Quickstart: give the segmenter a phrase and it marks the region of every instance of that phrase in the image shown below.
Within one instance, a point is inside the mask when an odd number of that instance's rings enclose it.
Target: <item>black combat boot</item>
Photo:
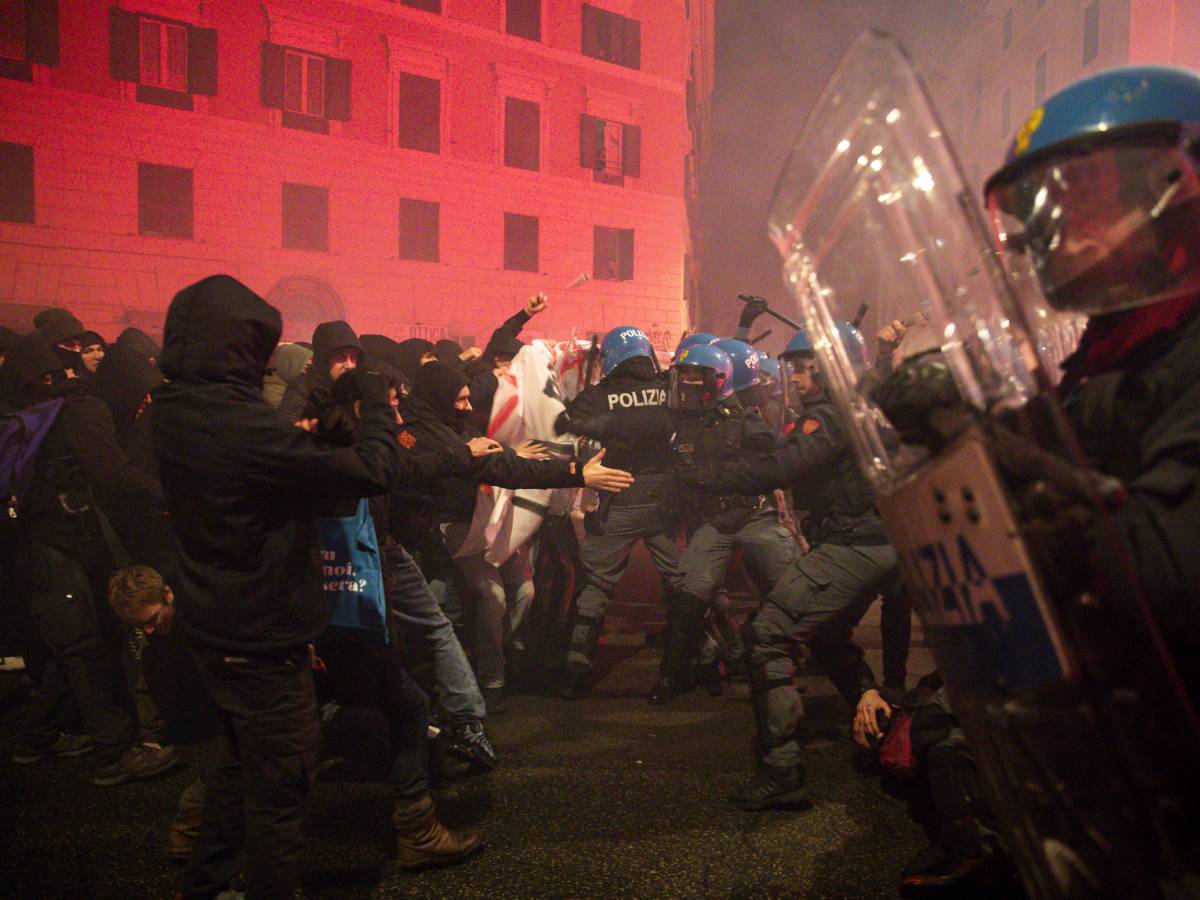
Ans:
[[[559,688],[559,695],[562,699],[574,700],[586,693],[591,683],[591,671],[601,632],[602,620],[581,615],[577,613],[573,621],[566,662],[563,666],[563,679]]]
[[[802,766],[778,768],[760,761],[752,778],[729,794],[731,802],[745,810],[763,810],[773,808],[804,808],[810,805],[804,794],[805,772]]]

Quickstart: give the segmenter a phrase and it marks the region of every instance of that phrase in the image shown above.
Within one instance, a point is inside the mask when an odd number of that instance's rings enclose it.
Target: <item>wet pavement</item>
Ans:
[[[439,814],[449,825],[482,827],[489,843],[483,854],[452,869],[409,874],[395,864],[390,844],[391,795],[385,783],[345,779],[352,765],[329,768],[315,793],[303,880],[304,895],[325,898],[386,897],[894,897],[898,870],[926,842],[921,829],[848,741],[850,710],[821,675],[801,675],[809,712],[805,732],[810,752],[808,809],[746,813],[732,806],[725,797],[751,770],[752,715],[745,684],[732,683],[720,698],[699,689],[662,707],[650,707],[642,697],[655,678],[658,653],[647,646],[643,634],[661,626],[661,613],[652,596],[643,604],[627,596],[610,611],[607,643],[601,648],[598,685],[577,702],[515,690],[506,713],[488,722],[503,761],[492,774],[455,786],[438,799]],[[19,695],[9,692],[0,730],[0,897],[171,897],[180,873],[163,856],[163,835],[178,798],[210,746],[203,743],[179,748],[190,765],[148,782],[105,788],[93,787],[89,757],[17,766],[8,761]],[[856,632],[879,672],[878,605]],[[909,671],[918,675],[933,668],[917,625]],[[8,673],[0,679],[0,696],[18,680]]]

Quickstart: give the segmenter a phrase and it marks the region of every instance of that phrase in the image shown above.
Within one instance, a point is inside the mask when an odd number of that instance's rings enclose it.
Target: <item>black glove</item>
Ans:
[[[768,306],[768,302],[764,298],[757,296],[751,296],[745,303],[739,319],[739,328],[749,328],[758,317],[765,312]]]

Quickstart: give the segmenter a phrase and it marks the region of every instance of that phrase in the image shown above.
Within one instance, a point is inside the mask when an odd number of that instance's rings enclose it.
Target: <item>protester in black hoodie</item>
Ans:
[[[342,706],[372,706],[381,710],[388,722],[392,756],[391,778],[395,793],[394,823],[400,864],[409,869],[451,864],[482,848],[482,836],[472,829],[449,830],[438,821],[429,791],[429,699],[404,667],[404,634],[398,633],[392,604],[405,604],[404,592],[395,590],[410,577],[407,571],[391,572],[393,563],[403,558],[403,550],[391,545],[386,532],[388,497],[373,497],[369,505],[384,572],[384,595],[390,639],[386,645],[351,639],[340,633],[327,633],[318,641],[317,650],[326,664],[330,693]],[[336,447],[352,444],[362,433],[362,424],[358,414],[362,398],[363,369],[342,376],[333,387],[330,403],[320,410],[318,436]],[[325,515],[343,517],[355,515],[356,500],[341,500],[323,511]]]
[[[619,492],[633,482],[628,473],[603,467],[603,450],[582,467],[575,461],[524,458],[497,444],[497,452],[473,458],[471,478],[443,477],[426,486],[424,516],[432,539],[422,546],[423,562],[437,551],[451,559],[460,548],[473,517],[478,483],[514,488],[542,488],[588,486]],[[415,453],[430,452],[437,448],[460,445],[467,440],[471,401],[466,376],[458,370],[435,361],[423,365],[417,374],[408,409],[413,418],[406,417],[399,443]],[[498,593],[490,590],[477,594],[476,647],[479,679],[490,707],[502,701],[505,678],[504,640],[507,611],[503,588]]]
[[[296,890],[302,841],[302,808],[315,775],[319,733],[308,646],[323,629],[326,619],[316,537],[316,512],[336,499],[384,493],[389,487],[396,461],[395,418],[382,383],[372,379],[363,387],[361,438],[350,447],[329,447],[274,413],[261,395],[262,377],[282,329],[279,312],[233,278],[218,274],[177,293],[168,310],[161,367],[168,380],[154,395],[154,432],[159,465],[178,550],[177,623],[198,664],[204,683],[221,714],[226,733],[213,776],[198,848],[184,875],[184,896],[214,896],[232,879],[239,850],[245,848],[248,895],[289,897]]]
[[[101,595],[119,550],[102,510],[132,504],[162,510],[159,485],[132,466],[119,448],[108,407],[88,393],[82,380],[66,377],[62,360],[53,348],[34,335],[18,340],[0,371],[0,399],[11,409],[38,407],[42,414],[52,414],[47,400],[62,403],[38,450],[30,484],[17,510],[16,551],[13,556],[15,582],[39,636],[51,653],[32,698],[13,761],[23,765],[51,756],[74,756],[95,750],[98,762],[93,782],[106,787],[158,774],[178,762],[174,749],[142,745],[130,712],[129,699],[116,691],[115,660],[98,623],[94,598]],[[72,700],[82,717],[89,736],[62,735],[65,712]]]
[[[343,373],[356,367],[361,359],[362,347],[355,332],[346,322],[338,320],[319,324],[313,332],[313,355],[309,368],[289,385],[277,410],[290,421],[296,421],[303,417],[306,408],[311,403],[314,407],[327,404],[333,384]]]

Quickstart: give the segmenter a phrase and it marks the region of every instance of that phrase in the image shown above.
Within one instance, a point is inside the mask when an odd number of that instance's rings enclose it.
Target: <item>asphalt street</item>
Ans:
[[[819,673],[801,675],[809,710],[806,730],[811,808],[748,814],[732,806],[725,797],[751,770],[752,715],[745,684],[730,683],[720,698],[698,689],[663,707],[650,707],[643,698],[655,677],[658,653],[646,645],[644,634],[661,626],[661,611],[653,596],[639,603],[629,585],[654,581],[634,574],[609,616],[596,688],[574,703],[534,692],[514,691],[505,714],[488,722],[503,762],[492,774],[454,786],[437,800],[444,822],[483,828],[489,845],[481,855],[452,869],[410,874],[394,863],[390,829],[391,794],[385,782],[367,780],[353,761],[327,769],[313,799],[303,884],[306,896],[325,898],[390,897],[894,897],[898,870],[927,841],[902,797],[860,758],[848,737],[850,710]],[[180,746],[189,765],[151,781],[106,788],[93,787],[89,757],[17,766],[8,761],[20,694],[9,692],[0,737],[0,897],[172,897],[180,873],[163,856],[163,833],[179,798],[211,744]],[[856,632],[878,673],[880,646],[876,605]],[[918,676],[933,667],[916,626],[909,672]],[[0,692],[17,684],[10,674],[0,684]]]

